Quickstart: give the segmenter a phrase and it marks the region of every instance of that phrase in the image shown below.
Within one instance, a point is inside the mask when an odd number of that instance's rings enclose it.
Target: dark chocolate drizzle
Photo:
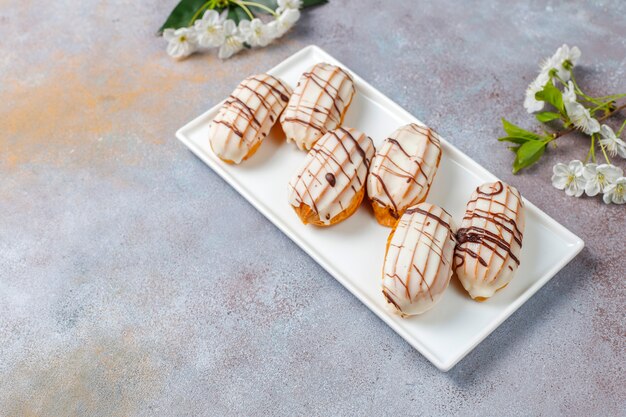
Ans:
[[[371,175],[378,180],[381,185],[383,189],[383,190],[389,199],[393,207],[393,211],[392,213],[393,217],[397,218],[398,216],[398,209],[393,199],[382,178],[377,174],[373,172],[370,172],[370,176]],[[377,201],[379,203],[384,206],[386,206],[386,203],[384,203],[377,199],[373,198],[373,200]]]
[[[254,79],[258,81],[258,82],[266,86],[274,93],[278,94],[281,100],[286,102],[289,100],[289,96],[288,96],[273,85],[264,80],[261,80],[257,78]],[[288,91],[282,83],[277,78],[273,77],[271,77],[275,80],[286,90],[284,91]]]
[[[489,197],[497,195],[503,191],[504,187],[503,188],[503,184],[501,181],[497,181],[495,184],[500,187],[498,188],[500,189],[495,189],[491,192],[484,192],[480,190],[480,186],[476,188],[476,193],[480,195],[487,196]]]
[[[411,207],[404,212],[408,214],[418,213],[422,214],[435,220],[444,226],[448,229],[451,230],[451,229],[450,225],[434,214],[422,209],[418,207]],[[444,213],[445,213],[449,215],[446,211],[442,209]]]
[[[487,267],[488,263],[475,252],[465,247],[460,246],[466,243],[478,243],[492,250],[494,254],[505,260],[505,256],[499,253],[497,249],[501,248],[517,265],[521,264],[519,260],[512,252],[511,244],[499,235],[481,227],[475,226],[460,228],[457,232],[457,243],[456,252],[465,252],[466,253],[479,261],[483,266]],[[497,227],[505,230],[510,233],[512,238],[521,248],[523,235],[519,229],[516,222],[503,213],[492,213],[475,207],[467,210],[463,219],[470,221],[475,218],[480,218],[492,223]],[[480,199],[486,200],[507,207],[506,203],[494,201],[493,197],[503,192],[504,186],[501,181],[497,181],[490,192],[485,192],[481,190],[481,186],[476,188],[477,197],[468,202],[468,208],[473,203]],[[455,252],[455,257],[461,260],[455,267],[456,269],[464,264],[464,257]],[[510,193],[513,195],[521,202],[520,198],[514,193]]]
[[[227,105],[232,105],[239,108],[243,113],[245,119],[257,127],[261,127],[261,123],[256,119],[254,112],[250,107],[250,106],[237,97],[231,94],[225,103]]]
[[[511,258],[519,265],[521,263],[516,256],[512,253],[511,246],[508,242],[498,235],[483,228],[473,226],[459,229],[457,233],[457,241],[459,246],[466,242],[484,244],[485,241],[493,243],[508,253]]]
[[[333,187],[336,185],[336,179],[333,173],[326,173],[325,178],[332,188]]]

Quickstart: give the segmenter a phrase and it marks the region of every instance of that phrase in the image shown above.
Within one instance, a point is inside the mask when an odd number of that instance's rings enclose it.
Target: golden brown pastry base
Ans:
[[[406,210],[408,208],[421,203],[425,201],[428,194],[428,191],[422,200],[412,202],[405,207],[397,213],[397,218],[395,210],[391,207],[381,205],[378,201],[372,201],[372,205],[375,216],[378,223],[384,226],[389,227],[393,227],[396,223],[402,216]]]
[[[329,220],[329,224],[324,223],[319,217],[319,214],[309,206],[307,204],[301,203],[299,207],[293,207],[295,212],[300,218],[303,224],[312,224],[316,226],[324,227],[331,226],[344,220],[351,216],[359,207],[364,197],[365,191],[364,186],[353,198],[349,206],[337,215]]]
[[[253,156],[257,151],[263,141],[264,140],[260,140],[253,146],[243,158],[241,162],[242,162]],[[226,163],[231,165],[236,164],[234,161],[222,158],[215,152],[210,141],[209,142],[211,149],[216,156],[221,160]]]
[[[477,297],[472,299],[474,300],[474,301],[482,303],[489,299],[489,297]],[[506,284],[496,290],[494,294],[501,290],[505,288],[509,283]]]
[[[376,201],[372,201],[372,206],[374,213],[375,217],[379,224],[388,227],[393,227],[397,222],[400,216],[395,217],[395,212],[392,208],[388,207],[382,205]]]

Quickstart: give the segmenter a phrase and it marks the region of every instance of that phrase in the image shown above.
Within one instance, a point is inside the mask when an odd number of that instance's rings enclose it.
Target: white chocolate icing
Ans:
[[[210,125],[209,139],[211,147],[218,157],[224,160],[239,163],[246,158],[253,149],[266,137],[285,107],[292,91],[290,87],[279,79],[268,74],[260,74],[249,77],[242,81],[227,99]]]
[[[518,267],[525,223],[524,205],[517,189],[501,182],[497,182],[483,184],[474,191],[467,205],[465,214],[457,234],[458,244],[455,253],[455,269],[460,281],[472,298],[488,298],[511,281]]]
[[[302,166],[293,177],[289,184],[289,202],[293,207],[298,207],[303,203],[310,207],[319,215],[319,219],[325,224],[330,224],[332,219],[349,207],[358,193],[364,189],[370,163],[375,151],[372,141],[367,135],[352,128],[339,128],[323,135],[308,153]]]
[[[455,242],[451,226],[451,217],[445,210],[429,203],[421,203],[407,209],[396,225],[387,249],[383,269],[382,288],[383,294],[388,303],[395,308],[396,312],[404,316],[421,314],[430,309],[440,300],[451,279]]]
[[[374,157],[368,178],[367,189],[369,198],[384,207],[388,207],[392,215],[396,218],[400,217],[406,208],[417,203],[424,201],[437,170],[441,156],[441,148],[439,135],[430,129],[413,123],[401,127],[394,132],[384,142]]]
[[[343,117],[349,106],[355,92],[355,88],[352,80],[348,73],[341,68],[327,63],[318,63],[308,72],[303,73],[280,120],[288,142],[293,142],[302,150],[309,150],[327,131],[335,129],[342,124]]]

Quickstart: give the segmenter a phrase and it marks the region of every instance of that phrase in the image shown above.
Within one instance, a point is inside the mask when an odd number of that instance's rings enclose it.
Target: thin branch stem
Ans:
[[[601,122],[607,119],[623,109],[626,108],[626,103],[625,103],[616,108],[612,111],[597,119],[600,123]],[[574,126],[560,132],[556,132],[551,136],[553,136],[551,140],[551,141],[555,140],[572,132],[576,130]]]
[[[586,164],[589,160],[591,156],[592,152],[594,148],[595,143],[595,139],[594,136],[592,136],[591,141],[591,145],[589,149],[588,153],[584,161],[584,164]]]
[[[621,126],[616,135],[618,137],[620,136],[626,125],[626,120],[624,120]]]
[[[214,1],[215,0],[209,0],[201,6],[201,8],[193,15],[188,24],[188,26],[191,26],[200,15],[200,14],[208,8]]]
[[[254,18],[254,16],[246,5],[242,1],[238,0],[231,0],[232,2],[240,7],[241,7],[251,20],[255,19]]]
[[[278,15],[274,10],[260,3],[247,1],[241,1],[239,2],[245,5],[259,8],[266,11],[271,14],[275,17],[279,16]]]
[[[595,150],[595,135],[592,135],[592,144],[591,148],[592,162],[594,163],[598,162],[596,161]]]
[[[600,104],[600,101],[594,98],[589,96],[583,92],[580,88],[577,83],[574,75],[573,70],[570,69],[570,76],[571,80],[573,83],[576,93],[581,96],[587,101],[593,103],[597,105]]]
[[[607,164],[611,164],[610,160],[606,152],[604,145],[600,142],[600,146],[604,156],[607,163]]]

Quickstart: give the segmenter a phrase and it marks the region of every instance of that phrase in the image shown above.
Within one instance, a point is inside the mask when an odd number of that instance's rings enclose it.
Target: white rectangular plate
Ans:
[[[520,268],[512,282],[487,302],[473,302],[454,278],[439,304],[423,315],[408,319],[403,319],[388,312],[381,294],[381,274],[386,242],[390,229],[378,225],[370,208],[363,207],[347,220],[330,228],[319,228],[303,225],[287,201],[287,183],[306,155],[272,132],[252,158],[238,166],[225,164],[212,153],[208,141],[208,126],[222,103],[218,104],[180,129],[176,135],[189,149],[221,176],[252,204],[385,322],[441,370],[446,371],[452,367],[514,312],[578,253],[584,246],[583,241],[526,200],[526,228]],[[441,163],[427,200],[443,207],[459,222],[470,194],[481,183],[495,181],[496,177],[444,140]],[[377,146],[397,127],[412,122],[423,124],[351,71],[358,91],[343,123],[368,134]],[[319,62],[326,62],[348,68],[316,46],[308,46],[267,72],[294,86],[301,74]],[[241,74],[242,79],[251,74]]]

